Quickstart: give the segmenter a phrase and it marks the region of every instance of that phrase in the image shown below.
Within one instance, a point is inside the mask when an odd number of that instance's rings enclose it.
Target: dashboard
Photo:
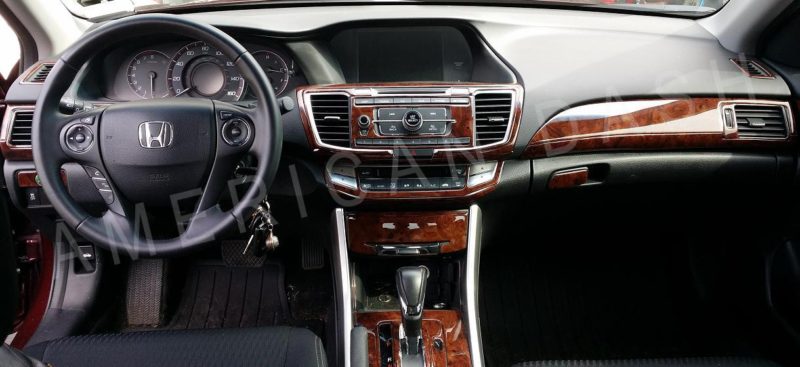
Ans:
[[[113,101],[176,97],[208,98],[231,102],[241,101],[251,99],[246,83],[230,58],[217,49],[200,41],[186,40],[144,43],[133,45],[123,45],[112,50],[102,58],[103,64],[92,68],[101,72],[88,74],[83,84],[94,84],[100,87],[101,96]],[[256,59],[269,79],[277,96],[282,96],[300,85],[306,84],[302,72],[297,66],[293,57],[277,42],[243,39],[242,42]]]

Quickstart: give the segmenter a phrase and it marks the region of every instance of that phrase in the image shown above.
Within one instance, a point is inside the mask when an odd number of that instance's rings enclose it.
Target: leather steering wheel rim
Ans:
[[[276,98],[267,77],[255,59],[239,42],[215,27],[164,13],[132,16],[110,22],[86,34],[60,56],[44,84],[36,106],[32,127],[32,144],[33,158],[45,193],[56,211],[70,227],[87,240],[112,251],[125,252],[132,256],[156,257],[176,255],[212,242],[237,224],[242,228],[245,219],[264,198],[277,170],[282,144],[282,134]],[[64,148],[64,131],[75,117],[63,114],[59,110],[60,100],[74,81],[81,67],[99,52],[115,44],[138,37],[157,35],[167,33],[205,42],[216,48],[232,60],[258,101],[251,110],[215,101],[205,103],[213,108],[215,120],[219,114],[217,108],[237,111],[249,118],[253,132],[246,151],[226,152],[227,161],[221,162],[219,156],[224,148],[219,129],[212,132],[211,143],[215,151],[197,210],[179,236],[171,239],[154,239],[142,235],[135,222],[140,219],[109,211],[101,217],[93,217],[71,197],[61,178],[61,165],[76,161]],[[217,204],[222,183],[217,181],[228,179],[224,165],[239,162],[230,156],[247,153],[257,157],[258,165],[254,175],[246,178],[251,184],[245,193],[235,201],[232,210],[223,212]],[[184,98],[175,98],[170,101],[154,102],[139,108],[161,108]],[[98,135],[95,146],[99,146],[102,138]],[[100,121],[103,112],[94,113]],[[103,129],[99,120],[96,129]]]

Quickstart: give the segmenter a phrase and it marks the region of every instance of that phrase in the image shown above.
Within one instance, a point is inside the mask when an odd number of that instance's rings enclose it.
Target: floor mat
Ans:
[[[688,263],[679,245],[666,243],[622,243],[617,239],[600,242],[596,236],[582,237],[578,233],[548,241],[543,239],[534,244],[516,247],[513,252],[501,246],[487,249],[482,256],[480,294],[481,327],[486,362],[489,367],[506,367],[522,361],[580,359],[614,359],[736,355],[740,348],[732,332],[715,316],[718,311],[707,309],[694,295]]]
[[[288,317],[288,309],[284,287],[284,271],[282,265],[275,263],[267,263],[258,268],[230,267],[219,265],[197,265],[192,267],[186,280],[182,297],[177,311],[168,327],[173,329],[185,329],[272,326],[286,324]]]

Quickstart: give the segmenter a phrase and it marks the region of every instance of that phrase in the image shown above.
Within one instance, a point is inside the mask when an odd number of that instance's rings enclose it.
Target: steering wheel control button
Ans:
[[[423,122],[423,118],[420,112],[414,110],[410,110],[405,113],[402,120],[403,125],[406,129],[406,130],[414,132],[419,130],[422,126]]]
[[[234,116],[233,112],[229,111],[220,111],[219,114],[221,120],[228,120],[234,117]]]
[[[104,176],[101,171],[94,167],[89,166],[85,166],[84,168],[88,175],[92,178],[104,178]]]
[[[111,188],[108,182],[105,178],[92,178],[93,183],[97,189],[102,190],[111,190]]]
[[[115,198],[112,190],[104,190],[100,189],[102,190],[98,190],[105,203],[108,205],[112,204],[114,202]]]
[[[66,144],[69,149],[78,153],[84,152],[90,148],[94,140],[93,134],[88,126],[81,124],[76,124],[69,128],[65,136]]]
[[[94,122],[94,116],[85,116],[79,119],[80,123],[85,124],[92,125]]]
[[[222,128],[222,136],[224,141],[231,146],[240,146],[247,143],[251,135],[250,126],[246,121],[240,118],[234,118],[225,123]]]

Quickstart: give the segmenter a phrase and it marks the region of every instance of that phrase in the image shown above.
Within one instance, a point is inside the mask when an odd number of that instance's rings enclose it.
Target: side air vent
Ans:
[[[734,111],[738,133],[739,137],[752,138],[786,138],[788,135],[788,120],[785,108],[779,105],[759,105],[735,104]]]
[[[28,83],[35,83],[40,84],[44,83],[47,77],[52,69],[54,65],[53,63],[41,63],[36,66],[34,70],[29,73],[26,77],[24,81]]]
[[[345,147],[350,147],[350,117],[349,96],[345,95],[331,94],[318,94],[310,96],[312,114],[319,138],[323,143],[336,146]]]
[[[31,145],[31,132],[33,116],[33,111],[14,111],[10,126],[10,132],[8,140],[9,145],[16,146],[27,146]]]
[[[513,105],[513,95],[509,92],[493,92],[489,93],[479,93],[475,95],[475,139],[476,146],[486,145],[500,142],[504,140],[509,126]]]
[[[755,78],[770,79],[775,77],[768,70],[755,61],[750,59],[730,59],[736,65],[746,74],[750,77]]]

